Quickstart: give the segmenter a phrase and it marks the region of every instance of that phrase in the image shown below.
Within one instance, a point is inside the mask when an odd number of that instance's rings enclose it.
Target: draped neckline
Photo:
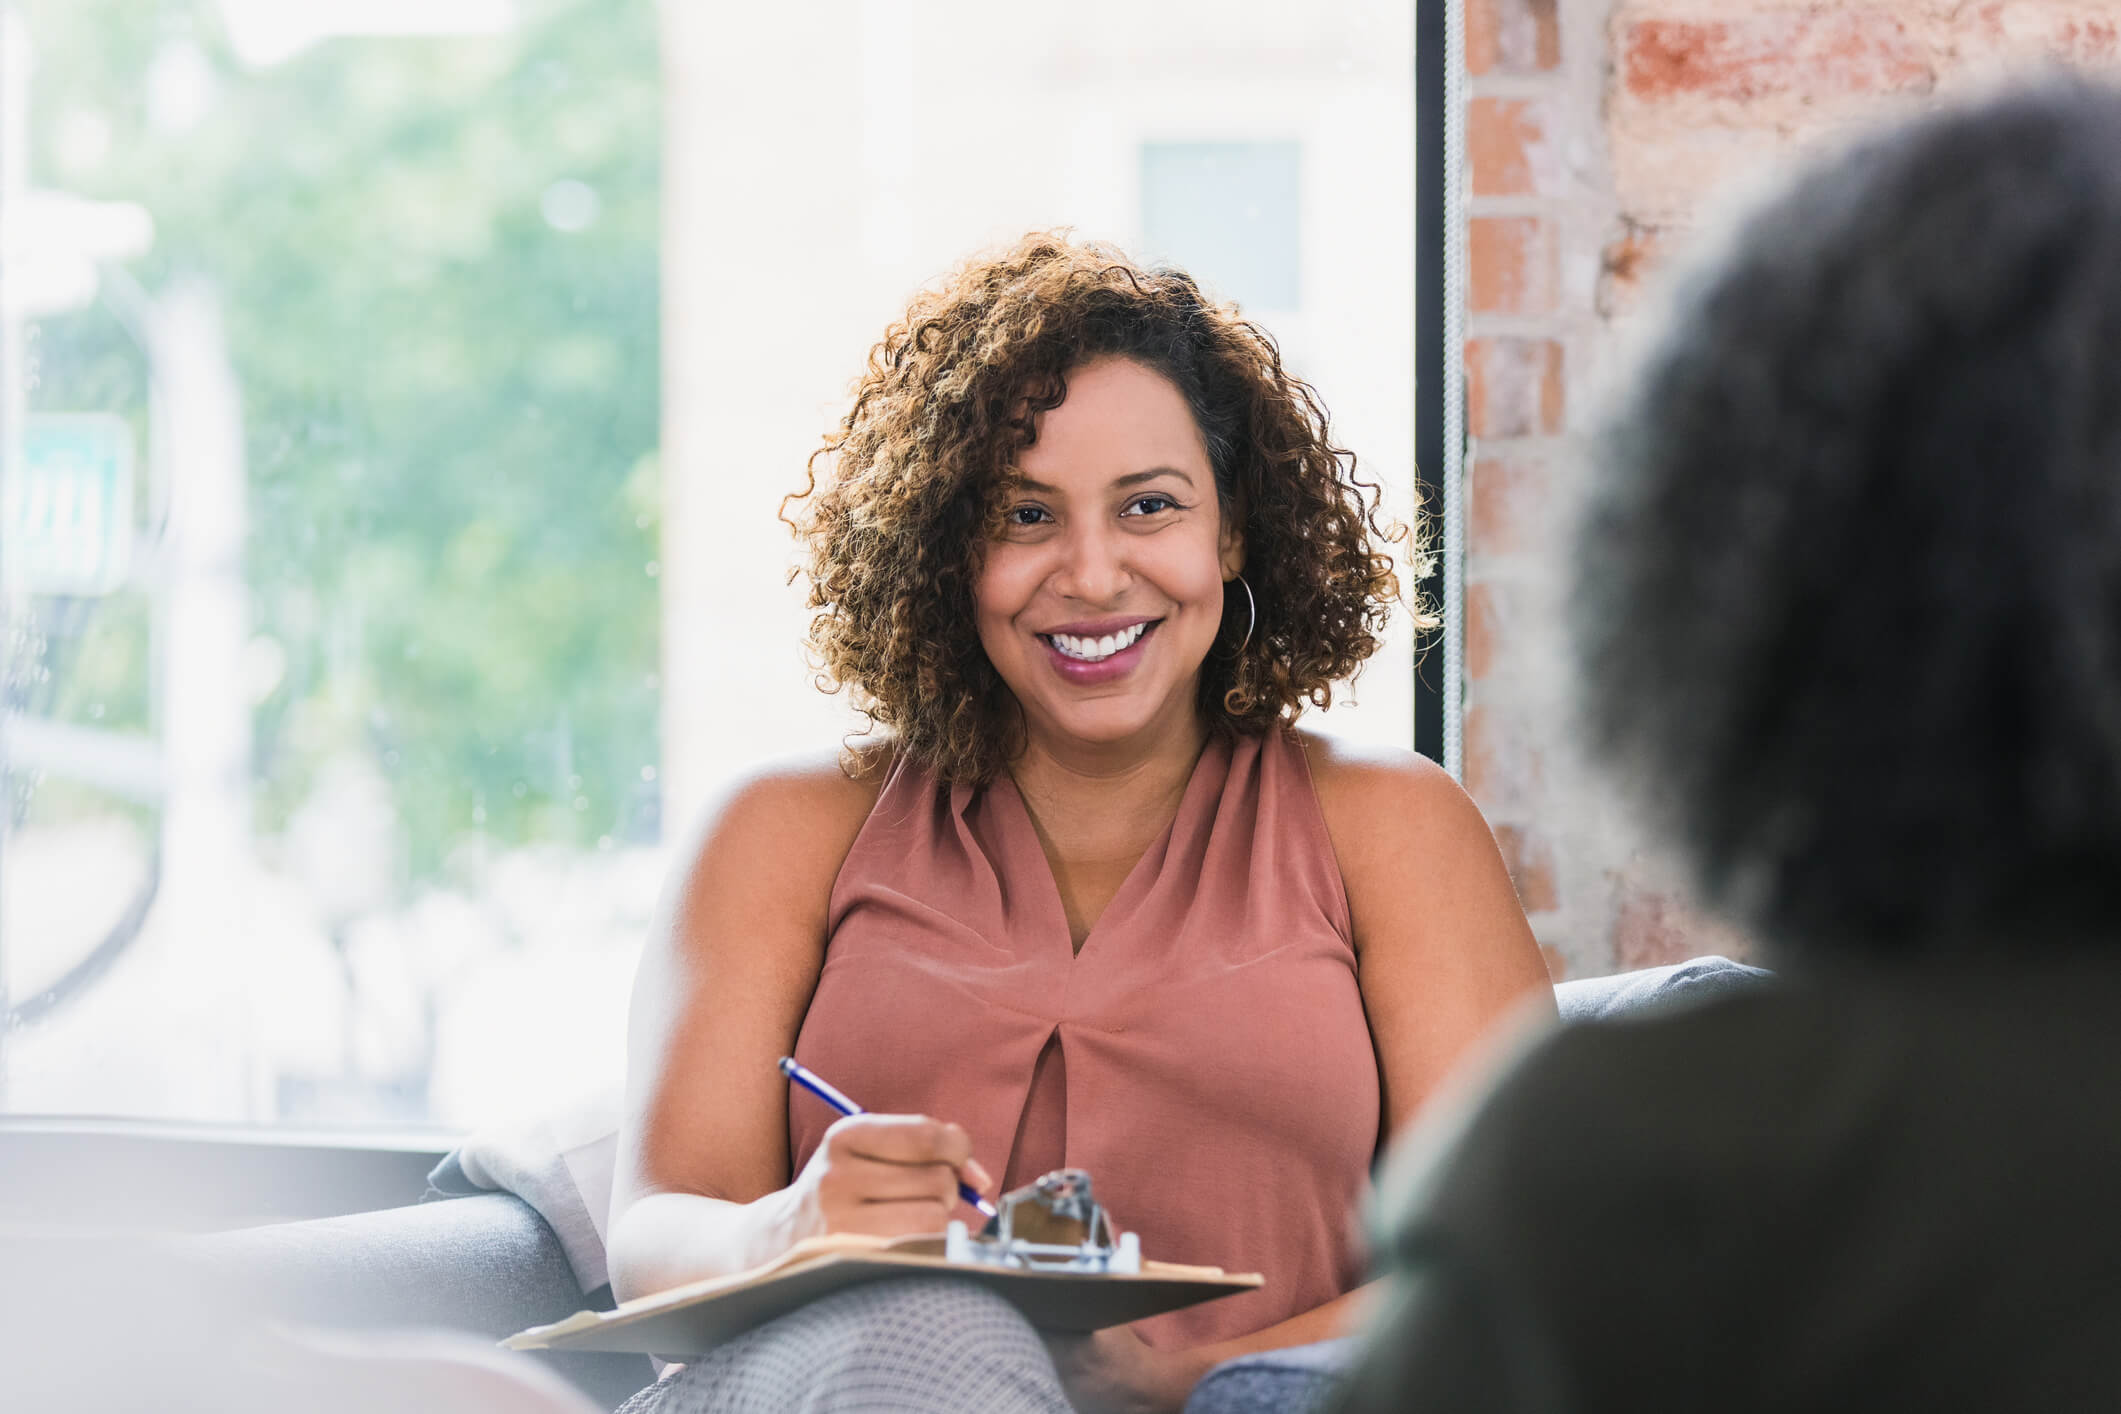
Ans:
[[[1058,879],[1029,807],[1012,774],[1001,772],[990,789],[999,807],[996,818],[1006,869],[1034,882],[1040,950],[1050,946],[1044,939],[1051,934],[1071,965],[1083,963],[1104,935],[1119,927],[1153,896],[1165,873],[1164,865],[1180,826],[1205,811],[1211,812],[1228,774],[1230,744],[1211,735],[1192,765],[1175,811],[1138,857],[1085,934],[1079,949],[1074,943]],[[1209,772],[1210,757],[1215,757],[1221,771]]]

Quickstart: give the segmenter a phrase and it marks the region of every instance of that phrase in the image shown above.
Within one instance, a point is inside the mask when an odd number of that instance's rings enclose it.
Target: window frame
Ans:
[[[1414,108],[1415,192],[1415,487],[1441,577],[1433,595],[1443,625],[1415,647],[1414,749],[1436,760],[1455,777],[1462,777],[1464,484],[1465,436],[1463,344],[1463,9],[1447,0],[1415,0]]]

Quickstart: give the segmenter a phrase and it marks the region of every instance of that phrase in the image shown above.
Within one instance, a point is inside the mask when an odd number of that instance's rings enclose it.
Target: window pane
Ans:
[[[806,618],[779,512],[872,345],[912,292],[975,251],[1054,225],[1180,263],[1264,322],[1403,517],[1412,483],[1412,6],[1399,0],[1079,7],[1062,28],[1039,10],[958,0],[836,0],[768,7],[606,0],[19,0],[10,50],[28,63],[28,102],[0,119],[29,161],[5,278],[10,390],[25,403],[3,488],[9,829],[0,843],[0,977],[14,1025],[0,1033],[0,1108],[282,1123],[470,1126],[618,1076],[630,973],[673,847],[719,782],[767,756],[832,750],[854,722],[844,697],[820,694],[799,646]],[[1404,625],[1323,729],[1403,744],[1411,737],[1410,639]]]
[[[7,706],[16,816],[7,846],[0,962],[17,1017],[4,1054],[9,1108],[313,1123],[467,1122],[554,1054],[548,1039],[587,1012],[610,1034],[659,869],[657,508],[659,86],[650,3],[352,5],[53,0],[20,6],[31,96],[15,134],[30,151],[27,223],[38,261],[19,271],[27,417],[5,525],[18,663]]]
[[[1301,146],[1294,142],[1151,142],[1142,146],[1142,232],[1144,248],[1154,256],[1175,261],[1220,294],[1256,311],[1295,311],[1300,305]]]

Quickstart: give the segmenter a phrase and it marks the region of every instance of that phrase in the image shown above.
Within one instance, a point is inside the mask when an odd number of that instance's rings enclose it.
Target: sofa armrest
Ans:
[[[437,1326],[495,1339],[532,1325],[555,1321],[586,1307],[610,1309],[609,1288],[583,1294],[555,1235],[531,1207],[508,1193],[490,1193],[348,1216],[224,1232],[190,1240],[191,1251],[240,1295],[282,1320],[341,1328]],[[570,1353],[540,1358],[608,1409],[653,1379],[653,1368],[644,1356]]]
[[[1704,955],[1673,964],[1559,983],[1553,988],[1561,1022],[1570,1023],[1613,1020],[1651,1015],[1670,1007],[1688,1005],[1766,984],[1772,977],[1770,971],[1715,955]]]
[[[1348,1337],[1266,1351],[1229,1360],[1212,1368],[1197,1385],[1186,1403],[1184,1414],[1294,1414],[1327,1408],[1344,1388],[1360,1350],[1360,1338]]]

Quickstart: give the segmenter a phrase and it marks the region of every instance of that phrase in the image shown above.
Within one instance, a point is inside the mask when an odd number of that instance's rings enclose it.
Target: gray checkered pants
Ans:
[[[876,1411],[880,1414],[1070,1414],[1071,1407],[1040,1336],[1014,1307],[997,1295],[967,1283],[925,1277],[872,1283],[834,1293],[725,1344],[630,1398],[618,1414],[839,1414],[843,1411]]]

